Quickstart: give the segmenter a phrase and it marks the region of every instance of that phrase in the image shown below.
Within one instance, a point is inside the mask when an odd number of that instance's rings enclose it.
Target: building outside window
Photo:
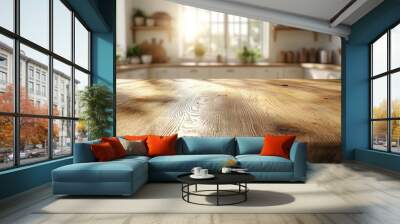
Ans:
[[[88,86],[90,82],[83,82],[80,80],[90,80],[90,33],[86,26],[76,17],[74,12],[60,0],[51,0],[53,4],[49,4],[50,0],[37,0],[33,1],[20,1],[19,13],[10,12],[10,16],[20,16],[17,29],[13,29],[5,32],[0,29],[0,82],[12,87],[0,92],[0,122],[2,126],[0,133],[0,170],[6,169],[72,155],[74,141],[87,139],[85,126],[76,127],[79,119],[79,114],[75,114],[71,105],[80,101],[78,92],[64,86],[78,85],[83,87]],[[17,75],[20,84],[19,88],[15,88],[14,77],[14,67],[18,67],[20,71]],[[64,101],[58,105],[56,100],[61,93]],[[20,90],[19,99],[14,99],[15,89]],[[18,113],[13,110],[15,103],[21,109]],[[79,72],[79,79],[73,79],[73,74]],[[9,8],[13,8],[14,2],[8,1],[3,4],[11,4]],[[17,62],[13,61],[15,54],[21,59]],[[50,82],[52,78],[54,88],[50,91]],[[53,57],[53,53],[58,55],[59,61]],[[51,96],[54,101],[54,105],[50,105]],[[77,54],[77,47],[83,48]],[[20,130],[14,135],[14,128]],[[53,29],[49,29],[49,24],[53,24]],[[71,55],[75,55],[75,63],[72,59]],[[59,85],[59,80],[63,81],[63,86]],[[51,40],[54,45],[52,50],[50,44]],[[14,49],[20,49],[17,53]],[[76,43],[74,48],[72,42]],[[54,110],[49,110],[50,106]],[[15,141],[19,145],[14,145]]]
[[[239,51],[245,46],[254,49],[258,49],[260,54],[263,56],[267,56],[265,46],[268,46],[265,35],[264,35],[267,30],[267,23],[256,20],[246,18],[207,10],[186,6],[182,6],[180,10],[180,37],[181,41],[180,52],[180,56],[184,58],[193,58],[194,56],[193,50],[196,43],[201,43],[206,49],[206,58],[214,60],[218,54],[227,59],[236,59]]]
[[[370,46],[371,58],[371,72],[370,76],[371,88],[371,122],[371,148],[375,150],[390,152],[395,153],[400,153],[400,73],[400,25],[398,25],[388,30],[374,41]]]

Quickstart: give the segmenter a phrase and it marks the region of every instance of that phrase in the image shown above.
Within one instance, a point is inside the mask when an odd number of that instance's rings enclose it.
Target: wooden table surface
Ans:
[[[340,162],[341,126],[341,82],[337,80],[308,80],[304,79],[270,80],[248,79],[243,80],[233,79],[209,79],[205,80],[183,79],[140,80],[126,79],[117,79],[117,135],[134,134],[154,134],[165,135],[177,133],[181,136],[187,135],[194,136],[262,136],[266,133],[279,134],[295,134],[298,140],[308,143],[309,161],[316,162]]]

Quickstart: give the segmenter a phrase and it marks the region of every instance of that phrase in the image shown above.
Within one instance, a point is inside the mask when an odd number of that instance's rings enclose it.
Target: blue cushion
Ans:
[[[286,159],[282,157],[272,156],[249,155],[240,155],[236,156],[237,161],[238,159],[239,164],[242,168],[246,168],[251,172],[292,172],[293,170],[293,162],[290,160]]]
[[[190,172],[193,167],[201,167],[206,168],[214,172],[218,171],[226,164],[229,159],[236,159],[230,155],[218,155],[212,154],[214,155],[185,155],[163,156],[155,157],[149,160],[149,170],[152,172],[157,171],[168,172],[172,171],[175,172]]]
[[[94,144],[99,144],[100,142],[100,140],[92,140],[94,141],[90,141],[79,143],[75,143],[74,147],[73,160],[74,163],[78,163],[95,162],[96,160],[91,150],[91,145]]]
[[[218,154],[235,155],[235,139],[231,137],[182,137],[178,142],[178,154],[196,155],[205,154]]]
[[[236,137],[237,146],[236,151],[236,155],[253,154],[258,154],[260,153],[264,143],[264,138],[262,137]]]
[[[67,165],[53,170],[53,181],[62,182],[128,182],[132,181],[132,177],[134,172],[147,172],[147,163],[143,161],[139,160],[132,159],[130,160],[119,160],[104,162],[79,163]]]

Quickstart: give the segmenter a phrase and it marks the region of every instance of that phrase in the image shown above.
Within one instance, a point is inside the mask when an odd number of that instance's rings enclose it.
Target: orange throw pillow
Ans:
[[[287,135],[276,136],[272,135],[265,135],[264,140],[264,144],[262,149],[260,153],[260,155],[265,156],[276,156],[283,157],[289,159],[290,157],[290,150],[293,143],[296,137],[297,136]]]
[[[148,136],[147,135],[135,136],[131,135],[128,135],[124,136],[125,139],[131,141],[146,141],[146,140]]]
[[[91,145],[91,149],[97,161],[101,162],[108,161],[112,160],[117,158],[115,154],[115,152],[111,144],[107,142],[102,142],[104,143],[94,144]]]
[[[147,137],[148,155],[148,156],[152,157],[166,155],[175,155],[176,153],[176,146],[177,134],[170,136],[159,136],[151,135]]]
[[[105,142],[111,143],[110,144],[114,150],[115,154],[117,157],[118,158],[124,157],[126,156],[126,152],[123,146],[117,137],[103,137],[101,140],[102,143]]]

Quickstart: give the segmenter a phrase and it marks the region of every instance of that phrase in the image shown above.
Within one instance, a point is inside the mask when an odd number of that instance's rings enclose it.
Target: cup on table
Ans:
[[[200,172],[200,176],[207,176],[208,174],[208,169],[201,169]]]
[[[222,173],[227,174],[225,173],[229,173],[233,170],[231,168],[227,167],[223,167],[221,171]]]
[[[194,175],[198,176],[202,174],[201,173],[202,167],[194,167],[191,171]]]

